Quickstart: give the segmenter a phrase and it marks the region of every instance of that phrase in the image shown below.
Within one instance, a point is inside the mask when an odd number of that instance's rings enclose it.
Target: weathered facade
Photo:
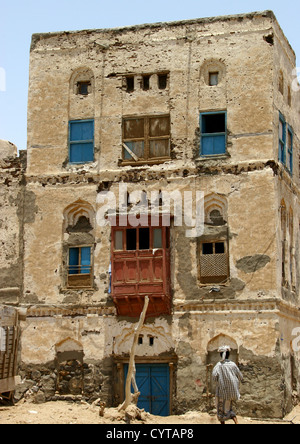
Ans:
[[[290,410],[299,392],[299,355],[294,339],[295,328],[300,326],[299,301],[300,281],[299,250],[299,94],[293,88],[295,55],[271,11],[261,13],[139,26],[128,28],[33,35],[30,56],[27,168],[18,158],[1,160],[1,202],[5,216],[1,220],[1,301],[28,307],[27,319],[22,328],[21,370],[27,378],[27,386],[35,386],[38,400],[48,400],[59,394],[84,395],[88,400],[100,397],[110,405],[117,405],[122,399],[133,331],[146,294],[150,296],[150,312],[139,341],[137,361],[139,382],[147,380],[145,407],[160,415],[211,406],[210,364],[215,362],[218,345],[229,342],[245,376],[239,413],[255,416],[280,417]],[[186,231],[191,227],[176,223],[174,204],[170,209],[170,226],[163,226],[164,193],[168,192],[176,202],[188,191],[204,192],[204,230],[199,237],[188,237]],[[159,205],[158,223],[137,227],[121,223],[120,200],[134,217],[134,203],[148,209],[142,198],[156,193]],[[115,227],[99,224],[105,191],[116,197]],[[135,202],[131,192],[143,192]],[[158,386],[161,398],[155,396]]]

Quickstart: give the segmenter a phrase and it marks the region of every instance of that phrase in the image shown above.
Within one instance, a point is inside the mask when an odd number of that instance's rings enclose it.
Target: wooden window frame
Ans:
[[[114,227],[112,239],[112,251],[115,252],[138,251],[163,250],[169,249],[168,241],[167,239],[170,234],[170,228],[162,225],[156,226],[150,226],[143,227],[145,226],[131,227],[132,226],[124,227]],[[140,249],[140,229],[149,229],[149,249]],[[136,230],[136,250],[127,250],[127,230]],[[161,247],[155,247],[154,244],[155,239],[154,236],[154,231],[159,229],[161,230],[161,240],[162,242]],[[117,232],[122,232],[122,249],[116,249],[116,240],[115,236]]]
[[[219,111],[201,112],[200,115],[200,131],[201,135],[200,144],[200,154],[201,158],[206,157],[210,158],[213,157],[218,157],[227,155],[227,132],[228,134],[227,125],[227,111],[225,110],[221,110]],[[225,130],[224,132],[220,132],[210,133],[204,132],[203,123],[203,117],[209,116],[213,116],[211,115],[224,115],[225,121]],[[203,153],[203,142],[205,138],[213,137],[217,137],[220,136],[224,136],[225,141],[224,144],[224,151],[221,153],[213,153],[211,154]]]
[[[222,285],[226,285],[230,278],[229,255],[229,244],[228,239],[215,239],[213,240],[199,241],[198,246],[198,276],[199,282],[201,286]],[[226,256],[226,265],[227,273],[223,275],[207,276],[203,276],[201,272],[201,256],[218,256],[220,255],[215,253],[215,245],[219,243],[223,243],[225,249],[224,253],[220,253]],[[213,254],[211,255],[207,254],[203,254],[203,244],[213,244]],[[215,280],[211,279],[215,277]]]
[[[158,88],[161,91],[166,90],[168,87],[169,77],[169,73],[167,72],[162,72],[157,74]]]
[[[209,85],[210,87],[214,87],[219,85],[219,71],[210,71],[209,74]],[[213,82],[214,75],[216,78],[216,83]]]
[[[84,96],[88,96],[91,92],[91,81],[89,80],[81,80],[83,81],[78,81],[77,84],[76,88],[77,90],[77,95]],[[85,86],[86,88],[86,92],[82,92],[82,87]]]
[[[69,163],[73,165],[80,164],[93,163],[95,159],[94,138],[95,140],[95,126],[94,119],[80,119],[78,120],[70,120],[69,123],[69,134],[68,138],[69,146]],[[71,140],[71,129],[73,124],[78,124],[81,123],[92,123],[93,137],[92,139],[82,140]],[[93,146],[93,155],[91,160],[82,161],[78,162],[74,161],[71,161],[71,148],[81,144],[82,145],[87,144],[85,145],[92,144]]]
[[[170,114],[161,114],[155,115],[124,116],[122,124],[122,166],[133,165],[156,164],[163,163],[171,160],[170,155],[166,156],[158,157],[150,157],[150,142],[153,140],[165,140],[169,141],[169,150],[170,152],[171,138],[171,129]],[[144,121],[144,138],[125,138],[125,122],[131,120],[141,120],[142,118]],[[169,118],[169,134],[162,136],[150,136],[150,120],[157,118],[165,118]],[[132,160],[128,159],[125,159],[125,150],[129,151],[125,148],[127,142],[144,142],[144,158],[133,157],[132,155]]]
[[[94,256],[93,251],[93,245],[75,245],[68,247],[67,266],[67,288],[77,289],[88,288],[92,288],[93,284],[93,268],[94,270],[93,259]],[[81,265],[81,253],[82,248],[90,248],[90,258],[89,273],[84,273],[70,274],[70,267],[78,267],[79,269],[83,266],[79,265],[75,266],[70,265],[70,249],[75,248],[79,249],[79,256],[78,261]]]

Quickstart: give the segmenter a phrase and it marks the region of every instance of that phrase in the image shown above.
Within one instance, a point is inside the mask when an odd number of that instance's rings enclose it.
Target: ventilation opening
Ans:
[[[128,77],[126,77],[126,89],[128,93],[130,93],[134,91],[134,77],[132,76]]]
[[[209,86],[217,86],[219,82],[219,72],[210,72],[209,75]]]
[[[150,75],[145,75],[144,77],[143,75],[142,82],[142,88],[144,91],[148,91],[150,88]]]
[[[168,76],[167,74],[161,74],[159,75],[158,76],[158,86],[160,90],[166,89],[167,88],[167,84]]]
[[[79,81],[81,82],[77,82],[77,94],[80,95],[88,95],[90,93],[91,83],[90,81]]]

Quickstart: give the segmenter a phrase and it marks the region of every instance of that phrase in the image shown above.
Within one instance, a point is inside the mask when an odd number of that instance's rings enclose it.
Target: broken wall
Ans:
[[[23,153],[19,158],[16,146],[9,142],[5,141],[0,141],[0,206],[1,210],[0,231],[1,246],[0,253],[0,303],[5,304],[16,304],[19,302],[22,290],[23,254],[23,243],[22,222],[24,195],[23,181],[24,159],[26,164],[26,158]]]

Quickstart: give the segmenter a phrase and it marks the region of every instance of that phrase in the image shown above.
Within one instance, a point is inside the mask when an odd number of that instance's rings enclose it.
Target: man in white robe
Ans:
[[[214,367],[212,375],[213,381],[216,382],[216,405],[218,418],[222,424],[231,419],[237,424],[238,423],[236,415],[233,409],[233,402],[240,399],[239,385],[243,380],[242,374],[236,364],[229,360],[230,352],[231,350],[229,346],[224,346],[219,348],[218,352],[221,352],[221,361]]]

